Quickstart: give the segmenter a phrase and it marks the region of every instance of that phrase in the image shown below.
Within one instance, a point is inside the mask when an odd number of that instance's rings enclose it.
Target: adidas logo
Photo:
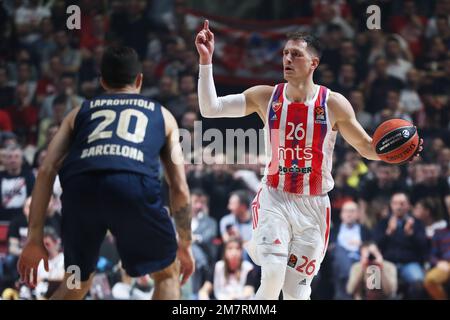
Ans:
[[[298,283],[300,284],[298,285],[306,285],[307,283],[306,279],[304,279]]]
[[[278,238],[272,243],[275,244],[281,244],[281,242]]]
[[[278,119],[276,114],[274,114],[271,119],[272,120],[277,120]]]

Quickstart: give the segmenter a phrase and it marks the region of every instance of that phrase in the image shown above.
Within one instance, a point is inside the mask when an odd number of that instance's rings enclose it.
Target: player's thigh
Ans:
[[[117,246],[124,268],[130,276],[136,277],[161,270],[172,264],[175,260],[177,247],[175,229],[166,209],[162,205],[162,200],[160,196],[152,193],[152,188],[147,185],[149,178],[134,174],[120,174],[110,178],[107,189],[112,200],[108,205],[111,214],[108,220],[108,226],[115,237]]]
[[[83,174],[71,178],[64,186],[64,192],[62,196],[62,220],[61,233],[63,245],[65,267],[67,271],[69,267],[79,268],[81,275],[81,281],[87,281],[91,275],[95,270],[100,248],[106,233],[107,229],[101,210],[101,196],[98,191],[99,190],[98,179],[88,174]]]
[[[178,278],[180,274],[180,264],[178,260],[175,260],[174,262],[167,267],[161,270],[154,272],[150,274],[154,281],[158,283],[169,279],[178,279]]]
[[[286,264],[289,245],[291,238],[291,227],[283,211],[284,204],[274,200],[270,195],[265,195],[264,190],[261,194],[260,203],[258,210],[258,215],[256,227],[253,231],[252,240],[255,246],[256,256],[258,264],[265,262],[270,263],[281,263]]]

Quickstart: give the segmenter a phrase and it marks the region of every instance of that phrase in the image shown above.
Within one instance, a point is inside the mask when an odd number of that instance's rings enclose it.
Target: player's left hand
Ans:
[[[189,278],[193,273],[195,269],[195,264],[192,252],[192,247],[189,243],[189,245],[183,245],[179,243],[177,253],[177,258],[179,259],[180,263],[181,286],[182,286],[186,283]]]
[[[39,264],[41,260],[44,260],[44,267],[47,272],[49,271],[48,260],[49,259],[48,252],[44,245],[43,241],[38,241],[28,240],[19,258],[17,267],[20,275],[20,280],[32,288],[36,287],[37,283],[37,273]]]
[[[409,161],[413,161],[416,157],[420,156],[420,154],[423,150],[423,140],[421,137],[419,141],[419,146],[414,154],[415,155],[412,155],[409,159]]]

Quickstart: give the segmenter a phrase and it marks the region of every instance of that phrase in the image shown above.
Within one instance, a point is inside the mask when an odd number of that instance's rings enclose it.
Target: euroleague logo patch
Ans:
[[[410,134],[410,132],[406,129],[402,131],[402,136],[405,138],[409,138]]]
[[[314,115],[315,123],[322,124],[326,124],[326,119],[324,106],[318,106],[314,108]]]
[[[296,265],[298,260],[297,256],[293,254],[291,254],[289,258],[288,263],[287,265],[292,268],[295,268]]]

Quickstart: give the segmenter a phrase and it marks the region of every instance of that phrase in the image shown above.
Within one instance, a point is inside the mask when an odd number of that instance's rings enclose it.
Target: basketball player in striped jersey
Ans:
[[[242,117],[256,112],[265,124],[265,138],[269,161],[266,166],[261,188],[252,203],[253,235],[246,248],[254,262],[262,267],[261,284],[256,294],[257,299],[277,299],[282,289],[284,299],[310,299],[312,278],[317,274],[327,248],[330,231],[330,202],[327,194],[334,186],[332,175],[332,155],[337,132],[367,160],[380,160],[371,144],[372,139],[357,121],[352,107],[346,97],[313,82],[313,74],[319,64],[321,55],[320,43],[312,36],[299,33],[290,34],[283,51],[283,66],[285,82],[274,86],[261,85],[252,87],[240,94],[217,97],[212,72],[212,59],[214,48],[214,37],[206,19],[203,29],[197,34],[195,42],[199,54],[200,66],[198,88],[200,111],[205,118]]]

